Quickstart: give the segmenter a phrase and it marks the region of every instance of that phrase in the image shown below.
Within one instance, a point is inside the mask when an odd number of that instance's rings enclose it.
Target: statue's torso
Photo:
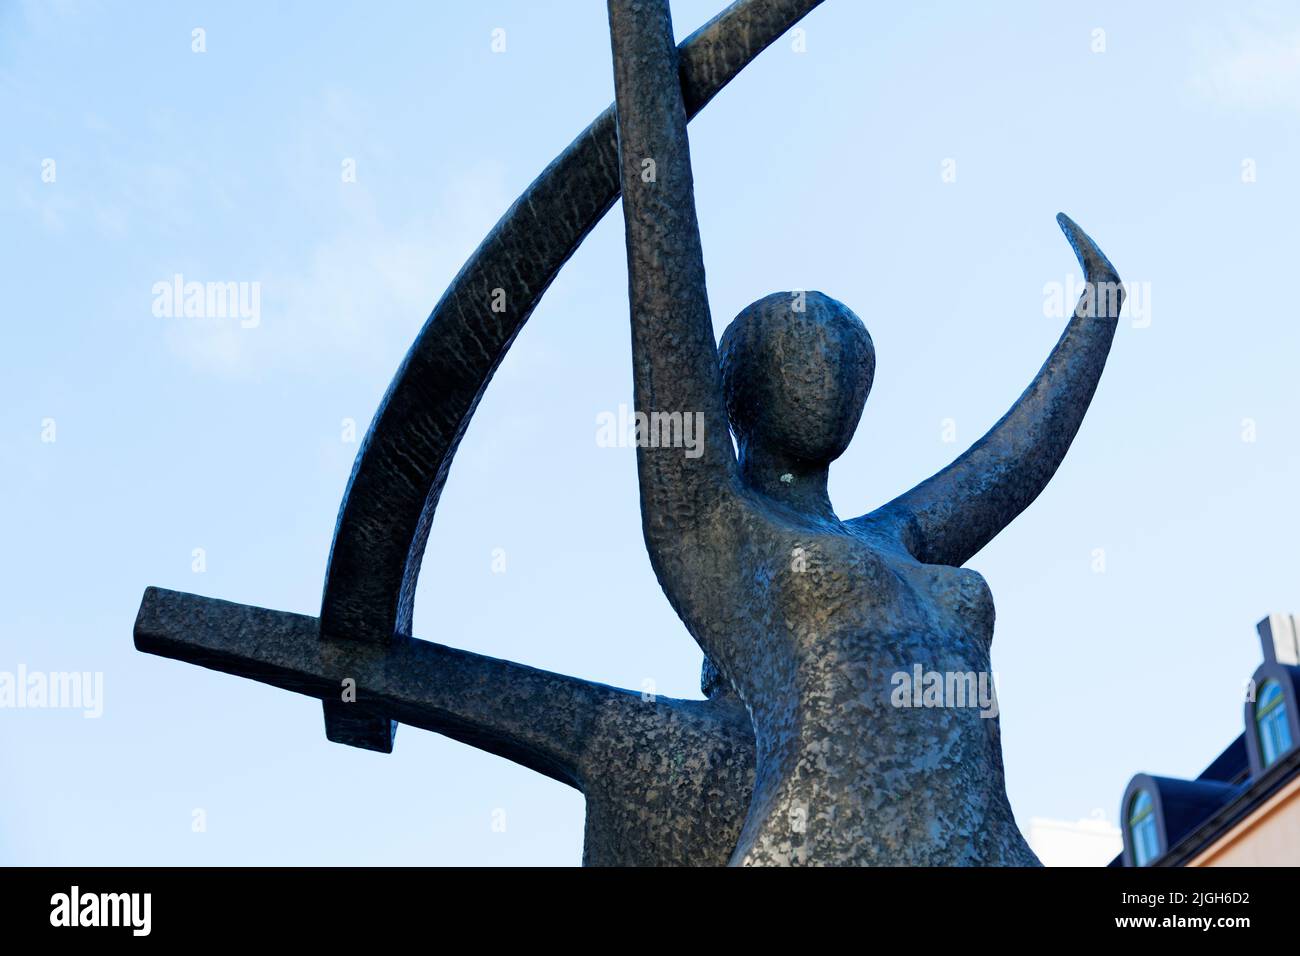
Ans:
[[[749,659],[733,673],[762,676],[763,686],[740,687],[755,717],[759,766],[755,805],[738,854],[752,862],[798,862],[801,854],[824,862],[883,863],[1033,862],[1011,818],[1005,795],[994,685],[989,656],[994,620],[993,598],[982,576],[973,570],[920,564],[887,533],[747,505],[737,518],[744,530],[738,551],[752,598],[727,621],[737,653]]]

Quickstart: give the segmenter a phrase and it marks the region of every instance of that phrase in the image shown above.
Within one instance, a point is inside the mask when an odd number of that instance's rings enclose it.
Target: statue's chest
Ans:
[[[863,637],[897,635],[920,640],[938,638],[959,644],[969,643],[986,649],[993,632],[994,608],[991,592],[982,575],[970,569],[920,564],[903,552],[878,547],[849,535],[790,536],[772,569],[772,583],[793,618],[809,621],[818,628],[859,632]]]
[[[979,638],[986,646],[991,641],[995,615],[994,603],[990,588],[982,575],[972,569],[932,565],[913,565],[900,568],[899,572],[917,602],[923,606],[935,627],[949,633]]]

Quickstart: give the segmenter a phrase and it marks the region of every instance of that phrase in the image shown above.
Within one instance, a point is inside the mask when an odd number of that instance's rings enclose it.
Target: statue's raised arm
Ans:
[[[861,525],[890,528],[917,559],[927,564],[961,565],[979,551],[1039,495],[1062,462],[1089,406],[1108,355],[1125,293],[1116,271],[1097,245],[1066,215],[1056,217],[1084,270],[1085,290],[1068,325],[1043,367],[1009,412],[952,464],[876,511],[857,520]]]
[[[689,545],[682,537],[706,533],[710,509],[734,494],[736,470],[707,295],[676,49],[667,0],[608,0],[614,67],[620,167],[626,235],[633,342],[635,408],[642,418],[638,460],[644,529],[651,558],[661,578],[673,576],[671,553]]]

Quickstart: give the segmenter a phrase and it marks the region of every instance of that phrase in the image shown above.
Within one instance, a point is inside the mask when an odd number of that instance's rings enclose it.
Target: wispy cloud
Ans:
[[[1300,109],[1300,25],[1293,9],[1267,6],[1245,13],[1225,9],[1221,19],[1212,24],[1205,24],[1193,31],[1196,53],[1190,84],[1199,94],[1225,107],[1236,109]]]
[[[314,239],[308,249],[289,249],[269,261],[258,276],[193,276],[200,280],[255,280],[261,283],[261,318],[256,328],[245,328],[235,321],[168,319],[169,345],[178,356],[204,372],[242,376],[276,367],[367,366],[376,363],[393,370],[445,287],[509,203],[499,166],[482,166],[445,181],[430,205],[393,212],[370,187],[365,173],[327,196],[339,206],[327,217],[331,232]],[[311,122],[303,125],[291,140],[289,166],[308,169],[322,157],[346,156],[348,145],[364,141],[371,154],[384,150],[381,141],[364,126],[367,110],[349,94],[336,91],[328,95]],[[306,187],[297,201],[309,208],[323,201],[319,186]]]

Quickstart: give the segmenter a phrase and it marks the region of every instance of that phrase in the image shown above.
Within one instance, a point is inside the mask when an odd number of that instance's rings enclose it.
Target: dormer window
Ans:
[[[1283,754],[1291,749],[1292,741],[1288,721],[1285,698],[1280,684],[1275,680],[1268,680],[1260,687],[1255,706],[1255,718],[1257,726],[1261,758],[1264,767],[1270,766]]]
[[[1137,866],[1145,866],[1159,855],[1159,843],[1157,834],[1153,800],[1149,792],[1141,789],[1131,800],[1128,824],[1130,830],[1131,844],[1134,861]]]

